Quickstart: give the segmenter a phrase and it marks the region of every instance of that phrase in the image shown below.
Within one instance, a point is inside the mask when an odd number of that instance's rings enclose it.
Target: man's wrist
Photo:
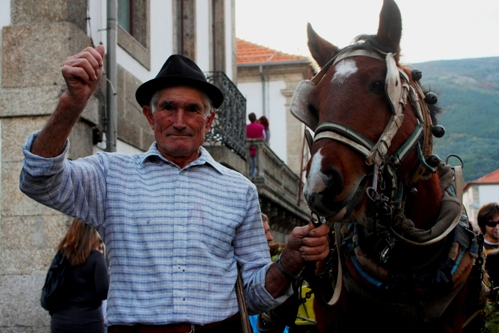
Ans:
[[[281,257],[282,253],[281,253],[275,263],[276,263],[276,266],[280,273],[285,276],[288,280],[293,281],[297,279],[297,275],[294,275],[289,272],[285,269],[284,268],[281,263]]]

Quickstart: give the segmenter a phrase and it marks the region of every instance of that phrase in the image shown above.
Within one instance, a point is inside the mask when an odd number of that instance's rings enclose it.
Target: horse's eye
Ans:
[[[385,84],[384,80],[377,80],[373,82],[372,83],[370,86],[370,90],[375,93],[379,94],[383,94],[385,89]]]

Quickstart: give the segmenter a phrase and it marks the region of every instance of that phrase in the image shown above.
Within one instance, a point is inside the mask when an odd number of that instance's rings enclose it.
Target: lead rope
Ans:
[[[253,333],[249,320],[249,315],[246,302],[243,285],[240,266],[238,264],[238,274],[236,282],[236,290],[237,298],[241,319],[243,333]]]

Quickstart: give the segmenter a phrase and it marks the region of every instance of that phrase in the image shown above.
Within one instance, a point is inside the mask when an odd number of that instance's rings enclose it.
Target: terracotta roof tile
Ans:
[[[485,175],[486,176],[481,177],[474,181],[474,183],[499,183],[499,169],[497,170]]]
[[[270,48],[253,43],[237,38],[237,64],[242,64],[265,63],[271,62],[272,63],[282,62],[297,61],[309,60],[307,57],[303,56],[287,54]]]
[[[499,168],[498,170],[494,171],[479,178],[473,181],[471,181],[467,182],[464,186],[464,190],[466,190],[469,186],[477,184],[499,184]]]

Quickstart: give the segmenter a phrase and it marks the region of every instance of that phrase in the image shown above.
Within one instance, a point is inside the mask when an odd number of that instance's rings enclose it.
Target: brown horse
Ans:
[[[315,294],[315,312],[320,332],[360,332],[369,331],[394,332],[460,332],[480,326],[480,310],[484,303],[483,262],[481,237],[474,233],[460,202],[460,166],[452,167],[432,153],[432,139],[444,135],[443,127],[436,125],[438,110],[437,95],[422,88],[419,82],[422,73],[399,63],[402,26],[399,8],[393,0],[384,0],[377,35],[360,35],[352,45],[340,49],[322,38],[308,25],[309,50],[321,69],[311,81],[303,81],[295,92],[291,107],[292,113],[315,133],[310,142],[311,157],[307,167],[307,180],[304,193],[315,220],[324,223],[342,216],[341,222],[329,223],[332,231],[330,256],[305,275]]]

